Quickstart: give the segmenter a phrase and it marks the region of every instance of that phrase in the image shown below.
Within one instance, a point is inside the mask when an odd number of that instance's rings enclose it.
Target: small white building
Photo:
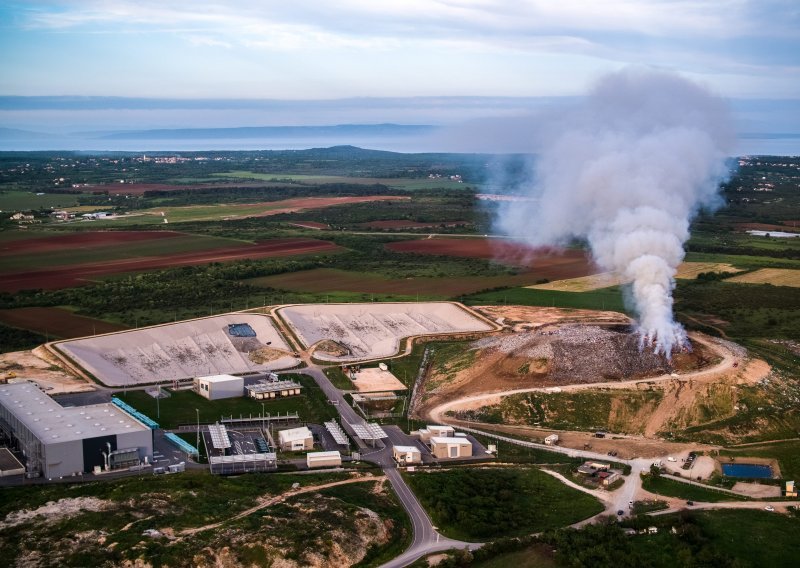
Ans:
[[[398,464],[418,464],[422,462],[422,457],[420,449],[414,446],[393,446],[393,457]]]
[[[461,437],[432,437],[430,440],[431,453],[437,458],[449,458],[472,457],[472,445],[469,439]]]
[[[544,443],[547,445],[557,445],[557,444],[559,440],[559,436],[556,434],[551,434],[544,439]]]
[[[210,400],[215,400],[227,398],[240,397],[244,396],[244,382],[243,378],[230,375],[213,375],[215,376],[196,377],[193,382],[195,391],[202,396]]]
[[[307,455],[307,467],[311,468],[324,467],[338,467],[342,465],[341,453],[338,451],[324,451],[320,452],[309,452]]]
[[[281,450],[286,451],[298,451],[309,450],[313,448],[313,434],[306,426],[279,431],[279,445]]]
[[[427,425],[425,429],[424,427],[411,435],[417,434],[424,443],[429,444],[431,439],[434,437],[451,437],[455,436],[455,432],[454,427],[442,425]]]

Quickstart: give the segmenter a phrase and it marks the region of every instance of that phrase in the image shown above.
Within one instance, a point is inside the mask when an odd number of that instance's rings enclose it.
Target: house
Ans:
[[[597,475],[601,482],[603,486],[607,486],[611,485],[621,478],[620,473],[615,471],[600,471]]]
[[[556,434],[551,434],[544,439],[544,443],[547,445],[557,445],[557,444],[559,440],[559,436]]]
[[[19,212],[11,216],[9,220],[17,221],[20,223],[30,223],[34,222],[34,217],[35,216]]]
[[[342,464],[341,452],[337,451],[323,451],[321,452],[309,452],[306,457],[307,459],[307,468],[326,467],[340,467]]]
[[[451,458],[472,457],[472,445],[469,439],[458,437],[441,437],[438,436],[430,438],[431,453],[437,458]]]
[[[398,464],[418,464],[422,462],[422,458],[420,449],[414,446],[393,446],[393,457]]]
[[[313,448],[313,436],[311,432],[306,426],[285,430],[279,432],[279,445],[281,450],[288,451],[298,451],[309,450]]]
[[[242,397],[244,393],[244,383],[243,378],[230,375],[213,375],[215,376],[196,377],[193,382],[194,390],[199,394],[209,400],[214,400],[237,397]]]
[[[654,526],[651,526],[647,528],[647,534],[657,534],[658,532],[658,528]]]

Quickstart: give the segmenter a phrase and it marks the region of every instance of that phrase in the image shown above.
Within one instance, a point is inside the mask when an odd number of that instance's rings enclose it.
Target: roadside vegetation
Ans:
[[[449,537],[467,541],[486,540],[503,536],[518,536],[573,523],[601,512],[604,508],[595,498],[564,485],[556,479],[534,468],[476,468],[472,467],[436,472],[423,472],[404,475],[441,532]]]
[[[662,475],[644,475],[642,478],[642,487],[647,491],[659,495],[700,502],[708,502],[713,503],[727,501],[743,501],[750,499],[746,497],[716,490],[710,487],[703,487],[674,480]]]

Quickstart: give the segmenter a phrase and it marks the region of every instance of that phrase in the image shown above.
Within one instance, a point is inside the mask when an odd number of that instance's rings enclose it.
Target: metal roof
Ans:
[[[303,426],[298,428],[283,430],[279,432],[279,439],[281,443],[285,443],[290,441],[299,440],[303,440],[312,437],[312,433],[307,427]]]
[[[260,382],[252,385],[248,385],[244,388],[249,391],[254,393],[275,392],[288,389],[298,388],[302,388],[302,385],[294,381],[286,380],[287,381],[264,382]]]
[[[432,437],[429,441],[433,444],[446,444],[467,445],[471,445],[471,443],[468,439],[460,437]]]
[[[324,423],[325,427],[335,440],[337,444],[344,445],[349,445],[349,439],[336,421],[332,420]]]
[[[208,426],[212,441],[213,449],[223,450],[231,447],[232,445],[225,426],[216,424]]]
[[[108,403],[71,407],[63,407],[32,383],[16,383],[0,386],[0,405],[21,422],[44,444],[53,444],[110,435],[116,435],[139,431],[150,431],[150,429],[116,406]]]
[[[237,454],[225,456],[213,456],[209,457],[210,464],[224,464],[239,463],[268,461],[276,461],[277,457],[275,453],[268,453]]]
[[[235,381],[243,381],[244,378],[226,374],[221,375],[217,375],[205,376],[197,377],[196,380],[203,381],[210,383],[226,382]]]
[[[363,440],[375,440],[388,438],[388,434],[376,423],[365,423],[361,424],[351,424],[351,426],[355,431],[357,436]]]
[[[421,450],[415,446],[406,446],[396,445],[398,446],[393,446],[393,449],[398,452],[405,453],[421,453]]]

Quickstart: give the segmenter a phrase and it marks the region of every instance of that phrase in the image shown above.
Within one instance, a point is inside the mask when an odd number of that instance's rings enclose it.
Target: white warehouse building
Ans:
[[[153,435],[152,430],[116,406],[108,403],[74,407],[63,407],[32,383],[0,384],[0,428],[16,441],[26,460],[26,474],[31,475],[41,474],[49,479],[94,471],[95,467],[117,469],[137,464],[153,455]]]
[[[238,377],[231,375],[214,375],[194,378],[193,385],[197,393],[210,400],[214,400],[244,396],[244,381],[242,377]]]

